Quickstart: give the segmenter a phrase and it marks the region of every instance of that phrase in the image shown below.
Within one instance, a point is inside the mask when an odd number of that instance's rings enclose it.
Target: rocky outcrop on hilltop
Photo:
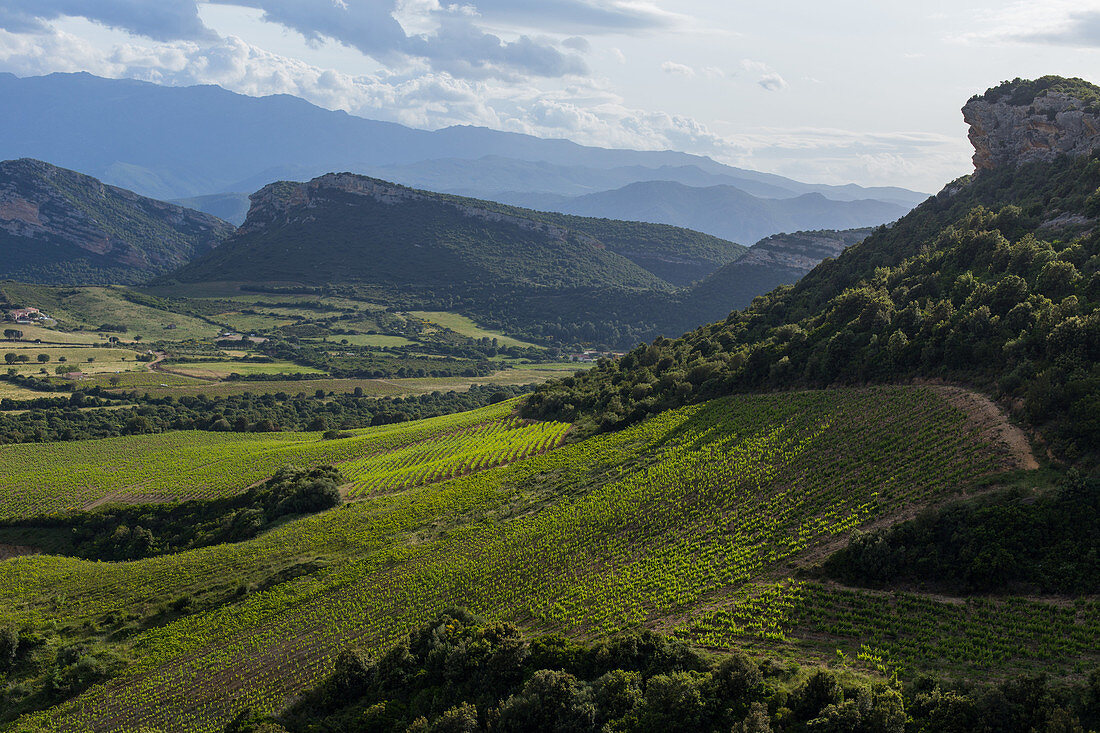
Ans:
[[[1100,88],[1083,80],[1049,76],[1033,81],[1017,80],[1005,83],[969,100],[962,110],[965,122],[970,125],[969,138],[975,149],[973,161],[978,171],[1033,162],[1049,162],[1062,155],[1075,156],[1087,154],[1100,148]]]
[[[761,240],[751,247],[741,258],[731,265],[731,269],[738,269],[752,265],[788,269],[797,273],[798,277],[807,273],[825,259],[837,257],[848,247],[869,235],[873,228],[861,228],[840,231],[824,230],[776,234]]]
[[[138,282],[174,268],[214,248],[233,232],[233,226],[211,215],[148,198],[103,183],[94,178],[32,159],[20,159],[0,162],[0,275],[43,282]]]

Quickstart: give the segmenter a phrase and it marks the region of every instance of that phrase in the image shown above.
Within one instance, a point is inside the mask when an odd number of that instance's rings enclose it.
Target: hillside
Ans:
[[[106,185],[93,178],[35,160],[23,159],[0,162],[0,277],[42,283],[135,283],[165,273],[214,248],[233,232],[231,224],[206,214],[140,196],[126,190]]]
[[[782,198],[758,197],[731,185],[697,187],[671,181],[655,180],[630,184],[618,189],[548,202],[546,208],[570,214],[673,224],[742,243],[755,242],[772,234],[813,229],[846,229],[879,225],[893,221],[908,212],[912,206],[874,200],[834,201],[817,192]]]
[[[659,340],[568,384],[547,385],[527,403],[527,414],[576,420],[584,415],[608,429],[672,406],[737,391],[937,377],[977,383],[998,397],[1019,406],[1018,415],[1041,429],[1051,449],[1068,460],[1096,463],[1100,442],[1096,364],[1100,361],[1100,272],[1100,238],[1095,229],[1100,163],[1092,153],[1100,121],[1079,99],[1075,111],[1062,111],[1066,100],[1053,92],[1019,107],[1005,94],[990,109],[1001,120],[1017,119],[1025,126],[1036,116],[1053,121],[1044,133],[1069,155],[1054,156],[1045,143],[1023,151],[1020,159],[993,157],[994,165],[955,182],[888,229],[880,229],[836,258],[817,267],[792,288],[778,289],[745,310],[672,341]],[[971,127],[971,138],[981,140],[977,150],[1006,149],[1021,135],[1019,126]],[[963,112],[974,120],[975,106],[989,103],[972,100]]]
[[[104,563],[35,554],[0,563],[0,625],[15,624],[65,645],[71,629],[83,629],[85,664],[102,661],[90,688],[73,687],[73,699],[22,721],[56,730],[125,730],[145,726],[214,731],[246,706],[272,713],[329,672],[341,650],[353,644],[379,654],[405,633],[458,602],[535,631],[604,636],[643,625],[716,650],[742,642],[812,664],[835,657],[839,647],[854,660],[865,640],[860,629],[834,629],[834,615],[809,615],[827,587],[794,580],[789,574],[853,527],[903,514],[912,503],[942,501],[980,479],[1021,465],[988,423],[936,389],[900,387],[732,397],[665,413],[624,431],[554,448],[562,425],[516,423],[510,403],[430,421],[366,429],[348,438],[317,442],[315,434],[210,436],[179,453],[177,435],[123,437],[62,446],[48,458],[18,445],[0,451],[13,470],[13,492],[37,491],[52,503],[94,506],[104,491],[120,502],[236,494],[284,462],[334,462],[354,484],[345,491],[360,501],[282,525],[253,539],[124,563]],[[1003,625],[1049,618],[1049,602],[993,604],[996,613],[968,615],[939,640],[945,659],[913,657],[903,637],[892,646],[894,662],[935,671],[941,663],[976,674],[985,657],[966,651],[965,638],[994,636]],[[1004,646],[1004,669],[1029,669],[1028,647],[1057,635],[1067,638],[1065,665],[1094,655],[1076,629],[1094,628],[1097,615],[1086,608],[1081,619],[1040,624]],[[171,479],[149,486],[136,460],[114,467],[140,444],[142,453],[172,462]],[[942,603],[906,609],[904,623],[920,628],[950,605]],[[43,489],[42,470],[72,479]],[[89,494],[84,477],[88,469],[103,477]],[[34,506],[22,501],[10,511],[33,518]],[[828,613],[844,614],[837,600]],[[848,603],[874,598],[857,594]]]
[[[248,218],[226,246],[178,270],[171,278],[184,282],[219,280],[317,284],[351,282],[418,288],[443,288],[487,282],[534,287],[589,287],[660,288],[661,279],[640,268],[587,234],[547,225],[520,212],[502,212],[476,201],[449,198],[353,174],[328,174],[306,184],[274,183],[253,195]]]
[[[690,330],[694,324],[709,322],[724,317],[729,311],[747,307],[755,297],[769,292],[782,285],[792,285],[811,271],[824,260],[834,258],[872,233],[870,228],[863,229],[807,231],[773,235],[757,242],[740,258],[724,266],[693,286],[684,296],[678,312],[679,322],[684,324],[683,330]]]
[[[704,234],[666,225],[596,219],[529,211],[492,202],[431,193],[352,174],[328,174],[303,185],[286,182],[269,185],[254,195],[247,221],[225,245],[161,280],[188,283],[230,281],[299,286],[343,287],[357,296],[421,310],[458,310],[511,333],[548,342],[595,341],[614,345],[636,343],[638,336],[661,332],[676,288],[704,277],[743,254],[744,247]]]

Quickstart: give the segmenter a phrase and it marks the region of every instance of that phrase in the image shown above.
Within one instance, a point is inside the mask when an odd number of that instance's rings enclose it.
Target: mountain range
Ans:
[[[81,73],[22,78],[0,73],[0,99],[20,114],[0,117],[0,158],[33,157],[94,176],[105,182],[160,199],[187,199],[196,207],[238,223],[243,222],[244,194],[276,180],[304,181],[331,171],[350,171],[429,190],[600,217],[621,218],[626,211],[651,211],[650,220],[700,229],[746,244],[782,230],[873,225],[893,220],[924,199],[926,195],[894,187],[869,188],[812,184],[720,164],[706,157],[670,151],[613,150],[463,125],[430,132],[327,110],[292,96],[247,97],[215,86],[166,87],[139,81],[107,79]],[[654,210],[645,190],[630,189],[632,183],[667,181],[695,188],[732,187],[743,193],[730,219],[719,223],[689,206],[668,203]],[[710,191],[671,197],[678,201],[716,194]],[[791,211],[808,204],[807,215],[791,221]],[[603,198],[576,201],[573,197],[615,191]],[[752,226],[737,228],[738,217],[754,220]],[[745,198],[795,200],[787,204]],[[824,197],[801,202],[806,193]],[[723,189],[719,199],[734,196]]]

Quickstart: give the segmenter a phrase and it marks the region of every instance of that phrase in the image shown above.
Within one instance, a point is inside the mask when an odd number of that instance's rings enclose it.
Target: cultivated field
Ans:
[[[350,643],[378,651],[430,615],[454,603],[534,629],[591,637],[641,625],[676,625],[716,646],[759,643],[799,645],[799,629],[823,625],[805,613],[791,582],[788,563],[863,524],[954,495],[974,480],[1010,465],[1002,447],[989,443],[961,410],[933,389],[898,387],[730,397],[661,414],[639,425],[523,459],[520,455],[552,446],[561,427],[520,425],[506,419],[508,405],[326,441],[310,436],[211,436],[191,454],[168,461],[193,435],[185,433],[81,444],[0,447],[5,466],[22,470],[6,501],[36,499],[57,507],[121,490],[127,497],[151,492],[150,475],[163,498],[236,491],[285,461],[343,460],[355,477],[355,503],[284,525],[251,541],[116,565],[34,555],[0,563],[0,621],[20,626],[100,624],[123,615],[142,628],[123,643],[133,661],[120,677],[34,719],[52,729],[120,731],[148,726],[213,732],[245,704],[272,711],[330,669],[336,654]],[[209,607],[174,621],[141,627],[152,602],[186,596]],[[752,597],[756,628],[715,613]],[[879,633],[881,621],[856,623],[843,644]],[[483,463],[458,457],[483,441],[496,458]],[[57,489],[44,471],[52,463],[74,480]],[[1020,633],[1049,634],[1029,626],[1027,609],[1015,627]],[[983,657],[960,646],[961,663],[978,664]],[[78,479],[80,465],[98,466],[92,480]],[[1093,607],[1071,624],[1095,624]],[[232,589],[243,582],[256,590],[234,597]],[[35,458],[35,448],[62,452]]]

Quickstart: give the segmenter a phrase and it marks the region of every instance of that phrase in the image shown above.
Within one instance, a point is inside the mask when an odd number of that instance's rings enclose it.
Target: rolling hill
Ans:
[[[721,317],[776,286],[793,283],[826,256],[833,256],[868,232],[861,230],[780,235],[747,249],[707,234],[661,224],[593,218],[527,210],[490,202],[422,191],[354,174],[328,174],[305,184],[285,182],[269,185],[254,195],[247,220],[225,245],[161,279],[161,283],[243,282],[284,288],[345,286],[367,297],[424,309],[455,309],[511,332],[551,343],[585,341],[624,347],[657,334],[679,334],[701,321]]]
[[[121,284],[140,282],[174,269],[220,244],[235,227],[207,214],[140,196],[129,191],[103,184],[96,179],[35,160],[21,159],[0,162],[0,277],[43,283],[94,284],[110,283]]]

